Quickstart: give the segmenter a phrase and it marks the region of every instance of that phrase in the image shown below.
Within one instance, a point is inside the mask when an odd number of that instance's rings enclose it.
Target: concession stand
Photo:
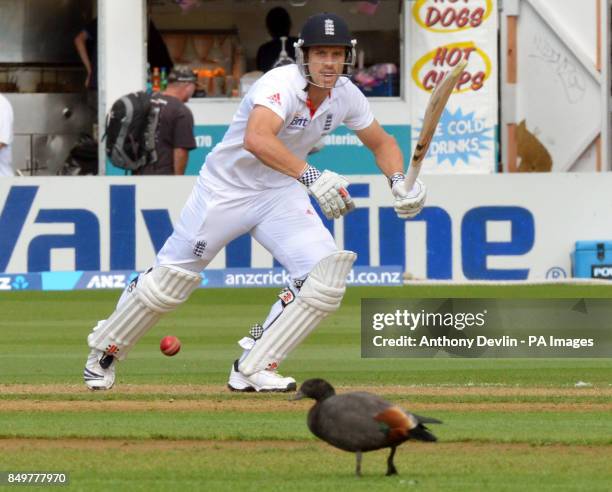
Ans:
[[[52,0],[0,0],[0,91],[11,103],[15,117],[14,122],[13,163],[18,173],[26,175],[39,175],[56,174],[62,167],[72,147],[80,140],[93,135],[97,108],[88,105],[87,96],[84,87],[85,74],[73,44],[73,39],[92,15],[93,5],[92,1],[66,0],[59,2]]]
[[[271,8],[283,6],[292,20],[291,36],[297,37],[301,25],[310,15],[323,11],[334,12],[345,17],[357,41],[358,65],[354,79],[371,100],[375,115],[399,141],[406,152],[410,149],[410,119],[409,72],[401,68],[406,66],[406,2],[398,0],[385,0],[375,3],[335,0],[327,1],[313,0],[301,1],[212,0],[198,2],[150,1],[150,15],[163,37],[174,63],[189,66],[198,74],[198,91],[188,104],[194,115],[197,147],[190,155],[187,174],[197,173],[206,156],[223,136],[244,92],[263,73],[257,71],[255,60],[258,47],[271,39],[266,28],[266,14]],[[354,135],[344,128],[340,128],[326,139],[324,151],[312,157],[313,161],[333,159],[344,173],[375,172],[373,162]],[[106,65],[100,90],[107,90],[103,109],[108,108],[109,103],[124,92],[145,86],[148,73],[162,67],[147,67],[144,61],[137,67],[139,71],[130,85],[125,78],[125,67],[117,68],[112,62]],[[102,23],[120,15],[111,10],[111,5],[100,4],[104,12],[98,17]],[[108,174],[125,174],[108,163],[102,170]],[[133,9],[131,15],[138,16],[146,11],[144,5]],[[125,42],[118,50],[125,51]],[[114,56],[101,54],[111,60]]]

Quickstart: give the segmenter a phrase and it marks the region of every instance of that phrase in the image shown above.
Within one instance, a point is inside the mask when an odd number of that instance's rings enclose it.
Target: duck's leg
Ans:
[[[396,451],[396,447],[392,445],[390,454],[388,458],[387,463],[388,466],[386,476],[397,475],[398,473],[396,468],[393,462],[393,459]]]
[[[361,477],[361,469],[362,453],[361,451],[357,451],[356,454],[356,468],[355,470],[356,476]]]

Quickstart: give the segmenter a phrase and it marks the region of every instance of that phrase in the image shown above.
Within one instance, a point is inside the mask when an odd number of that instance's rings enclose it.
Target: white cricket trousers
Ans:
[[[289,186],[259,191],[237,189],[213,190],[200,175],[196,184],[180,215],[173,232],[157,255],[157,265],[175,265],[199,273],[209,264],[219,251],[231,241],[243,234],[248,233],[276,258],[287,271],[292,278],[301,278],[308,274],[319,261],[338,250],[334,240],[314,210],[304,188],[296,181]]]

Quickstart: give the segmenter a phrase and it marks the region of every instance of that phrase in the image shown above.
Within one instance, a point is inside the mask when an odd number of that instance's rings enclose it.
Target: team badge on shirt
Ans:
[[[331,129],[332,124],[333,120],[333,114],[329,113],[331,114],[327,114],[326,117],[324,125],[323,132],[329,132]]]
[[[267,97],[268,101],[269,101],[273,104],[280,106],[281,104],[281,102],[280,93],[276,93],[272,95]]]
[[[193,252],[194,256],[202,257],[206,248],[208,242],[204,241],[197,241],[194,247]]]

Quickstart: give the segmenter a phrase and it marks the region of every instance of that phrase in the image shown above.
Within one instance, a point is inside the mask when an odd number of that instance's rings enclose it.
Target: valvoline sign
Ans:
[[[86,178],[8,179],[0,184],[0,272],[23,273],[57,270],[86,271],[145,270],[170,233],[194,180],[188,177],[136,178]],[[488,201],[480,202],[475,194],[457,185],[458,177],[425,178],[430,185],[432,197],[421,214],[408,222],[398,219],[393,208],[393,198],[383,177],[353,176],[350,189],[358,208],[340,221],[323,220],[341,247],[358,253],[357,266],[418,265],[421,273],[416,276],[432,279],[480,279],[511,280],[528,278],[533,264],[532,252],[538,227],[536,215],[529,207],[509,202],[501,191],[497,193],[499,203]],[[256,248],[250,236],[245,235],[230,243],[210,268],[248,268],[280,266],[261,248]],[[447,187],[455,193],[455,197],[440,192]],[[504,231],[491,236],[490,226]],[[430,182],[449,182],[442,188]],[[454,208],[454,200],[468,202]]]

